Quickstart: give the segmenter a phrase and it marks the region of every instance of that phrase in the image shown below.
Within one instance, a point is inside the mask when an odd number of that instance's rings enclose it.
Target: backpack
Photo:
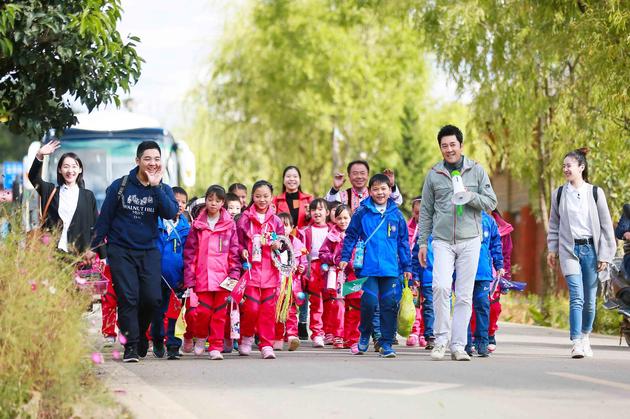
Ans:
[[[125,190],[128,180],[128,175],[124,175],[126,176],[123,176],[121,183],[117,192],[117,202],[120,202],[122,198],[124,190]]]
[[[558,191],[556,199],[557,206],[559,207],[560,203],[561,196],[563,191],[563,186],[565,185],[563,185],[558,188]],[[598,187],[594,185],[592,190],[593,196],[595,203],[599,202],[598,201]]]

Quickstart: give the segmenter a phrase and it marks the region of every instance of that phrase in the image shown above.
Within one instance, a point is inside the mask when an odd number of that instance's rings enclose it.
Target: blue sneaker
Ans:
[[[357,348],[359,352],[359,354],[362,354],[368,351],[370,339],[370,336],[365,337],[361,336],[358,343]]]
[[[396,352],[389,343],[383,343],[381,347],[380,352],[380,356],[384,358],[394,358],[397,356]]]

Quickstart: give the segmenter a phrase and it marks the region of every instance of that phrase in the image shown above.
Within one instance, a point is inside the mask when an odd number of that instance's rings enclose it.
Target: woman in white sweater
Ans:
[[[593,357],[589,336],[592,330],[596,309],[596,297],[598,282],[598,273],[606,270],[616,251],[616,245],[611,217],[603,190],[588,183],[588,167],[585,148],[567,153],[563,162],[563,171],[567,182],[552,192],[548,239],[548,252],[547,262],[553,269],[556,265],[556,258],[559,257],[560,267],[568,286],[570,298],[569,318],[570,326],[570,337],[573,343],[571,354],[572,358]]]

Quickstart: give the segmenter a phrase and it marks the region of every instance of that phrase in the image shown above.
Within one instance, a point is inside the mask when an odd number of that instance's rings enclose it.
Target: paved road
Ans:
[[[215,362],[187,355],[177,362],[153,358],[151,354],[139,364],[123,364],[106,353],[102,371],[115,394],[139,418],[177,417],[266,418],[395,418],[418,417],[498,418],[619,418],[630,417],[630,347],[618,345],[618,338],[597,336],[592,339],[595,359],[570,360],[567,332],[552,329],[501,323],[497,351],[490,359],[474,358],[472,362],[431,361],[427,350],[398,347],[399,355],[397,359],[381,359],[375,354],[352,356],[345,351],[329,349],[312,349],[306,341],[298,352],[279,352],[277,360],[261,360],[258,351],[248,358],[228,354],[223,362]]]

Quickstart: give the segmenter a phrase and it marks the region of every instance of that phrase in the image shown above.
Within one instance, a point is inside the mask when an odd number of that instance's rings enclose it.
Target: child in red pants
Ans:
[[[205,195],[206,205],[194,221],[184,249],[184,288],[193,288],[198,300],[192,329],[195,338],[194,349],[195,355],[202,355],[205,350],[206,339],[209,341],[210,360],[222,360],[223,338],[227,312],[229,291],[220,285],[228,278],[237,280],[240,274],[240,263],[238,253],[238,241],[235,222],[223,206],[225,199],[225,190],[220,185],[211,185]]]
[[[325,320],[330,321],[330,327],[334,334],[333,349],[350,348],[353,354],[358,353],[357,345],[360,334],[358,328],[360,320],[360,308],[361,292],[355,292],[343,298],[341,297],[342,285],[339,280],[335,289],[326,288],[325,295],[326,312],[330,313]],[[341,260],[341,253],[346,230],[351,220],[349,207],[341,203],[335,210],[335,225],[329,232],[320,249],[319,255],[321,262],[330,265],[329,270],[336,272],[337,276],[341,274],[345,277],[345,282],[350,282],[357,279],[352,268],[349,264],[344,271],[340,271],[337,266]]]
[[[105,265],[103,276],[108,280],[107,289],[101,298],[102,324],[102,333],[105,339],[105,346],[111,346],[115,343],[117,334],[116,329],[117,319],[116,315],[117,307],[117,297],[114,290],[109,265]]]
[[[271,252],[281,249],[281,243],[274,238],[284,233],[284,226],[282,222],[276,215],[271,205],[273,195],[273,187],[269,182],[262,180],[256,182],[252,189],[252,202],[239,219],[237,226],[239,252],[242,258],[251,265],[245,273],[247,282],[244,294],[244,301],[241,307],[240,325],[241,329],[241,339],[239,343],[239,355],[246,356],[251,353],[255,332],[259,338],[259,345],[263,359],[276,359],[272,344],[275,339],[275,316],[277,297],[277,291],[280,285],[280,274],[272,259]]]
[[[282,350],[284,342],[287,341],[289,345],[288,351],[294,351],[299,348],[300,342],[298,335],[298,329],[297,306],[303,304],[305,300],[301,285],[301,277],[306,267],[306,250],[301,240],[291,234],[294,228],[292,218],[289,213],[281,213],[277,216],[282,220],[285,229],[284,233],[291,241],[294,259],[293,263],[295,269],[292,278],[292,301],[287,318],[286,323],[276,322],[276,339],[273,345],[274,350]]]

